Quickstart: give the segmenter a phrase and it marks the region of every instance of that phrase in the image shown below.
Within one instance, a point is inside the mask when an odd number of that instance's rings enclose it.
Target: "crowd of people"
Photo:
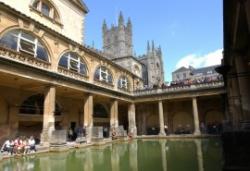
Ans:
[[[16,137],[14,140],[8,139],[5,141],[1,148],[1,153],[6,153],[10,155],[17,154],[25,154],[29,153],[36,152],[36,148],[35,144],[36,144],[35,140],[33,136],[29,137],[31,138],[23,137]]]
[[[141,89],[138,90],[141,91],[145,90],[160,89],[158,88],[164,89],[176,87],[181,87],[194,85],[208,83],[223,81],[223,79],[222,75],[217,75],[219,76],[213,76],[207,77],[209,76],[203,77],[192,79],[186,79],[182,80],[172,81],[169,83],[164,83],[160,85],[155,85],[151,87],[146,85]]]
[[[173,81],[170,83],[170,87],[177,86],[188,86],[198,84],[208,83],[222,81],[223,79],[224,78],[220,75],[219,75],[215,77],[210,76],[212,77],[204,77],[193,79],[186,79],[177,81]],[[162,88],[164,88],[163,86]]]

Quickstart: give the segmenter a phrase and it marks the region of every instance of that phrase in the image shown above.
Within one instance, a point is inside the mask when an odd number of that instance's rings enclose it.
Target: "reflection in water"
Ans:
[[[124,143],[116,143],[98,147],[92,147],[69,151],[62,153],[57,153],[43,154],[9,159],[5,160],[0,163],[0,170],[3,171],[69,171],[73,170],[90,171],[150,171],[154,170],[161,171],[174,171],[178,170],[193,171],[219,171],[222,169],[221,164],[222,159],[220,141],[217,139],[204,139],[202,140],[198,139],[192,140],[136,140]]]

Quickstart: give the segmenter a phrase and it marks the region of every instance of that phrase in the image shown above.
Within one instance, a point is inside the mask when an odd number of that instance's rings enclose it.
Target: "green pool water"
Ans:
[[[108,144],[108,145],[97,147],[92,147],[67,151],[68,152],[56,153],[50,153],[31,156],[20,157],[19,159],[14,158],[3,160],[0,164],[0,170],[3,171],[218,171],[222,170],[222,156],[221,143],[219,139],[192,139],[187,140],[134,140],[130,142]]]

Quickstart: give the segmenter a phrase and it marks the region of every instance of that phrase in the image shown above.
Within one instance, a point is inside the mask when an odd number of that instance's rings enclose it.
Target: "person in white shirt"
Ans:
[[[8,138],[4,143],[1,148],[1,152],[7,152],[12,154],[12,153],[13,149],[12,151],[13,148],[11,144],[11,142]]]
[[[28,141],[28,145],[30,146],[30,151],[36,151],[35,142],[35,138],[34,140],[33,136],[31,136]]]

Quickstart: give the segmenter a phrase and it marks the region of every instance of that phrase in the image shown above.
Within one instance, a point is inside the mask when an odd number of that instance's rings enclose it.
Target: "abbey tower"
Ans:
[[[107,26],[105,20],[104,20],[102,28],[103,36],[103,47],[104,53],[105,53],[110,56],[111,59],[116,58],[127,56],[132,56],[133,54],[132,35],[132,25],[130,20],[129,18],[125,26],[124,19],[122,13],[120,13],[119,17],[118,26],[116,26],[112,25],[110,29]]]
[[[150,45],[149,41],[147,47],[147,51],[144,55],[138,56],[138,57],[134,55],[132,38],[132,23],[130,17],[125,25],[124,17],[120,11],[118,22],[118,26],[113,25],[109,28],[104,20],[102,27],[103,39],[103,50],[106,56],[114,62],[130,71],[139,76],[144,80],[144,86],[152,87],[155,86],[160,86],[164,81],[164,74],[163,67],[162,52],[160,47],[155,47],[154,42]]]

